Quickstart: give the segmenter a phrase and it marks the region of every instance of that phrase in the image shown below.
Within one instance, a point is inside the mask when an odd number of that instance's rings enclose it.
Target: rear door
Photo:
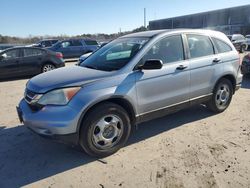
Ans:
[[[41,65],[45,54],[44,50],[37,49],[33,48],[23,48],[21,53],[22,55],[22,57],[19,63],[20,71],[23,73],[21,74],[30,75],[37,74],[41,72]]]
[[[0,78],[5,78],[14,77],[20,75],[19,69],[18,65],[20,60],[20,50],[18,49],[14,49],[1,53],[0,64]]]
[[[219,65],[221,63],[218,55],[215,55],[215,50],[212,41],[209,36],[198,34],[187,34],[186,36],[186,40],[187,46],[189,50],[189,55],[190,73],[190,100],[199,98],[204,97],[211,94],[214,86],[214,80],[216,79],[215,74],[216,76],[216,71],[220,71],[223,67]]]
[[[72,43],[71,49],[74,55],[74,57],[78,57],[77,58],[84,54],[85,52],[85,47],[83,46],[83,42],[80,40],[73,40]]]

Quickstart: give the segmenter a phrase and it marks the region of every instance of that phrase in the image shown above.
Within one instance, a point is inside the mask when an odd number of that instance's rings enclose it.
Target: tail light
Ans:
[[[59,52],[56,52],[56,57],[62,59],[63,59],[63,54]]]

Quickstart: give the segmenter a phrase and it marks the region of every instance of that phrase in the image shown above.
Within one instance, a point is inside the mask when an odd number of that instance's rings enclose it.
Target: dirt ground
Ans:
[[[222,114],[212,114],[204,106],[198,106],[149,122],[140,125],[138,129],[132,136],[128,144],[117,153],[102,160],[98,160],[90,157],[76,149],[48,140],[39,137],[20,124],[16,114],[15,107],[22,97],[27,79],[4,82],[0,82],[0,188],[21,187],[64,187],[99,188],[122,187],[134,188],[145,187],[185,187],[189,188],[202,187],[230,187],[234,188],[245,187],[250,187],[250,77],[244,79],[243,86],[234,96],[230,107]]]

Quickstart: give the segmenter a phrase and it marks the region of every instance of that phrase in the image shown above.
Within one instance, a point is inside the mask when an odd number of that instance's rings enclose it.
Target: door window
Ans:
[[[72,46],[82,46],[82,44],[79,40],[75,40],[72,42]]]
[[[46,47],[50,47],[51,46],[51,42],[49,41],[44,41],[43,46]]]
[[[229,45],[222,41],[216,38],[212,38],[214,42],[219,53],[222,53],[232,51],[232,49]]]
[[[13,59],[18,58],[19,58],[19,50],[17,49],[13,50],[10,50],[2,54],[2,56],[4,59],[5,60]]]
[[[199,35],[189,34],[187,35],[189,50],[190,50],[190,54],[191,58],[196,58],[200,57],[207,56],[214,54],[214,49],[211,41],[208,36]]]
[[[91,40],[85,40],[86,45],[98,45],[97,41]]]
[[[184,60],[184,52],[183,48],[182,37],[179,35],[175,35],[177,36],[170,36],[163,39],[156,43],[146,54],[143,59],[145,61],[149,59],[158,59],[162,61],[164,63],[169,63]]]
[[[61,48],[66,48],[72,46],[73,46],[72,41],[64,41],[66,42],[62,42],[61,46],[63,47]]]
[[[24,49],[24,57],[38,56],[43,54],[43,51],[38,49]]]

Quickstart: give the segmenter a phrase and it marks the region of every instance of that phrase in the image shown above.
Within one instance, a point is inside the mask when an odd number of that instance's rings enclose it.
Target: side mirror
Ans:
[[[150,60],[146,60],[144,64],[139,67],[139,69],[146,70],[152,70],[161,69],[163,66],[163,62],[161,60],[155,59],[148,59]]]

